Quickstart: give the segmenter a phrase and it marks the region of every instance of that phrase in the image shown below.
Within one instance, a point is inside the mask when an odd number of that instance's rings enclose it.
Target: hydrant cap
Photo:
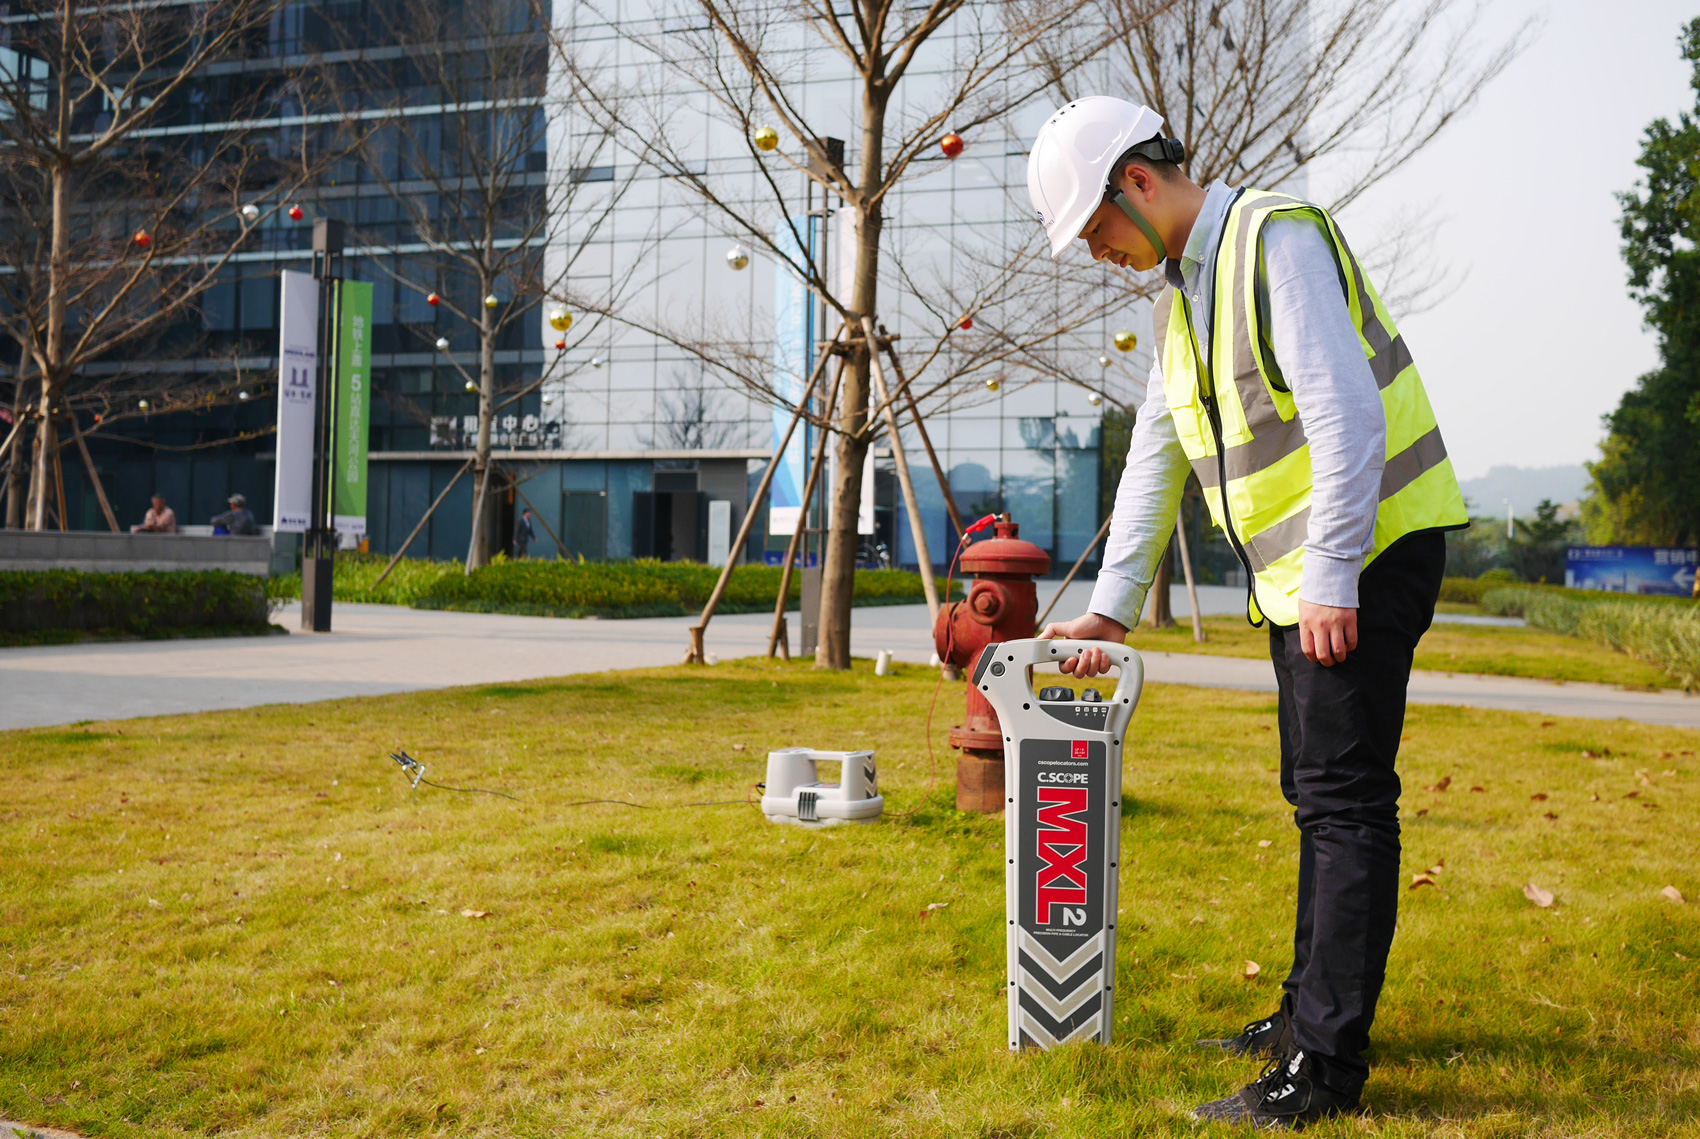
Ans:
[[[1007,520],[1007,516],[995,524],[995,537],[972,545],[962,553],[960,564],[963,572],[970,574],[1022,574],[1039,576],[1049,572],[1051,558],[1042,548],[1018,537],[1019,524]]]

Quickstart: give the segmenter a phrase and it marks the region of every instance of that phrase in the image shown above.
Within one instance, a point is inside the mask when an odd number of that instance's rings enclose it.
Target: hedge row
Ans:
[[[719,577],[720,568],[689,563],[644,560],[618,563],[586,563],[562,561],[508,561],[500,559],[468,576],[457,572],[441,575],[412,602],[415,607],[571,617],[599,616],[624,617],[682,615],[700,611]],[[781,573],[780,567],[745,565],[734,570],[718,610],[725,613],[771,610],[776,600]],[[855,602],[860,605],[912,603],[923,599],[919,575],[897,570],[861,570],[855,576]],[[788,596],[800,599],[800,577],[793,573]]]
[[[410,605],[419,608],[569,617],[633,617],[683,615],[700,611],[718,579],[720,568],[692,563],[646,560],[612,563],[573,562],[562,560],[511,561],[501,558],[467,576],[460,563],[404,559],[379,589],[372,586],[388,560],[377,556],[338,555],[333,587],[336,600]],[[775,605],[781,568],[746,564],[735,569],[719,609],[726,613],[764,611]],[[854,581],[856,605],[909,604],[924,600],[919,574],[897,570],[859,570]],[[274,596],[299,597],[299,574],[275,580]],[[800,577],[793,573],[788,597],[800,599]],[[953,588],[954,597],[963,595],[959,581]]]
[[[0,571],[0,632],[15,634],[65,630],[140,635],[167,635],[175,630],[268,628],[270,610],[265,579],[221,570],[114,573],[53,569],[22,571]]]
[[[1524,617],[1530,625],[1605,644],[1662,668],[1689,691],[1700,689],[1700,606],[1689,600],[1605,593],[1553,587],[1523,585],[1494,587],[1483,595],[1481,605],[1491,614]]]

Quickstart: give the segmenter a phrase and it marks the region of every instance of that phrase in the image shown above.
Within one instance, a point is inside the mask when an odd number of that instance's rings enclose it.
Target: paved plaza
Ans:
[[[0,729],[247,707],[530,679],[606,670],[678,664],[694,619],[574,620],[413,610],[405,607],[338,603],[331,634],[107,643],[0,649]],[[1700,728],[1700,698],[1680,693],[1624,690],[1605,685],[1418,672],[1411,681],[1410,700]],[[1268,660],[1154,652],[1144,654],[1148,681],[1273,692],[1274,676]],[[913,605],[856,609],[851,652],[865,658],[889,649],[900,662],[926,663],[932,651],[927,609]],[[721,661],[762,653],[766,646],[771,614],[719,616],[708,629],[707,650]],[[1237,614],[1244,598],[1236,588],[1203,587],[1199,607],[1204,614]],[[1084,611],[1091,585],[1077,582],[1052,614],[1064,618]],[[299,627],[299,607],[289,605],[275,619],[291,631]],[[1178,619],[1190,614],[1184,589],[1176,588],[1172,601]],[[1040,606],[1048,603],[1056,585],[1040,582]],[[795,648],[797,618],[788,619]]]

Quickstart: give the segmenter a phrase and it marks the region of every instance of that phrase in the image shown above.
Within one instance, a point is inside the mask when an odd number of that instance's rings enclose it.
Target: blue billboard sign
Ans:
[[[1626,593],[1680,596],[1690,596],[1693,592],[1700,551],[1693,548],[1630,547],[1625,546],[1567,547],[1566,556],[1565,585],[1574,588]]]

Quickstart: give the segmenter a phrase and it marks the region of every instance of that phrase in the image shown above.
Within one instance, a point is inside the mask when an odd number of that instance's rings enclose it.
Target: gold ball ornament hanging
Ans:
[[[995,378],[990,378],[985,381],[985,386],[988,391],[997,392],[1001,386],[1001,379]]]
[[[1109,367],[1112,361],[1107,355],[1102,355],[1097,359],[1101,367]]]
[[[558,332],[564,332],[570,329],[573,323],[573,315],[564,307],[558,307],[550,313],[549,320],[551,327]]]
[[[449,339],[445,337],[439,337],[436,341],[436,348],[442,351],[446,351],[450,345]]]
[[[1097,407],[1101,405],[1103,398],[1099,392],[1095,391],[1090,391],[1087,395],[1087,401],[1090,406]]]
[[[760,126],[753,133],[753,141],[757,148],[764,152],[771,152],[777,148],[779,141],[778,131],[769,126]]]
[[[733,271],[741,271],[748,266],[750,259],[749,251],[741,246],[735,246],[726,253],[726,262]]]
[[[500,302],[498,297],[493,293],[484,297],[484,306],[488,309],[493,309],[497,307]]]
[[[475,392],[478,390],[476,383],[470,379],[466,381],[464,386],[466,391],[470,393]]]
[[[1138,345],[1138,337],[1134,332],[1127,330],[1117,331],[1114,337],[1114,344],[1119,351],[1126,352],[1133,350]]]

